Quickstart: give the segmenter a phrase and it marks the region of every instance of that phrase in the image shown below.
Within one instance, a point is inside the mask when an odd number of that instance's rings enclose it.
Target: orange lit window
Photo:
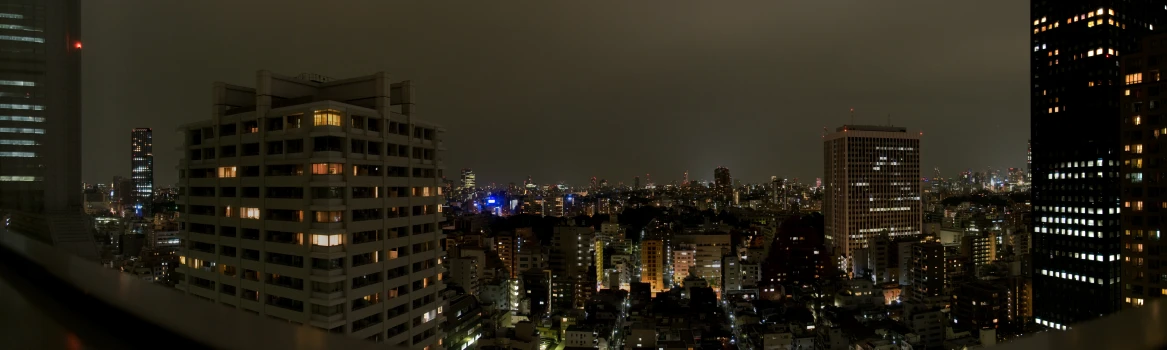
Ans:
[[[343,170],[343,164],[339,163],[313,163],[312,166],[312,174],[321,175],[338,175],[342,174]]]
[[[254,219],[260,219],[260,210],[257,208],[253,208],[241,207],[240,212],[241,218]]]
[[[1129,85],[1134,84],[1138,84],[1142,82],[1142,73],[1132,73],[1126,75],[1126,84]]]
[[[229,167],[218,167],[218,177],[223,178],[232,178],[236,177],[236,167],[233,166]]]
[[[328,109],[323,110],[318,110],[314,112],[314,126],[341,126],[341,112],[336,110]]]
[[[315,222],[323,223],[336,222],[340,222],[343,220],[343,216],[342,211],[316,211],[315,214]]]

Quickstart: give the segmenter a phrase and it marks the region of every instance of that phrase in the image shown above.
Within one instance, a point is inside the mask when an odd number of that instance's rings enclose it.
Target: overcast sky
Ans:
[[[711,180],[714,167],[727,166],[734,177],[750,183],[776,175],[811,182],[822,175],[822,131],[850,122],[848,110],[855,107],[858,124],[893,124],[924,132],[922,168],[926,175],[936,166],[950,176],[963,169],[1024,167],[1029,126],[1028,67],[1028,2],[1011,0],[973,1],[898,0],[732,1],[260,1],[256,0],[136,1],[83,1],[84,180],[108,182],[116,175],[129,176],[130,128],[154,128],[155,184],[163,187],[176,183],[180,141],[175,128],[184,123],[210,118],[211,85],[215,80],[253,87],[257,69],[289,75],[310,72],[341,78],[386,71],[396,80],[413,80],[418,87],[418,116],[446,126],[447,177],[456,178],[459,168],[474,168],[480,183],[520,182],[530,174],[538,183],[561,182],[583,184],[592,176],[629,184],[634,176],[650,174],[657,183],[678,180],[687,169],[692,180]]]

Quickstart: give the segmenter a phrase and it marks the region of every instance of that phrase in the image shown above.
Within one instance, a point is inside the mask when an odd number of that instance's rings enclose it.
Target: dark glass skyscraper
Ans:
[[[133,215],[140,217],[152,217],[152,208],[154,188],[153,179],[152,132],[151,128],[134,128],[131,134],[131,156],[133,188]]]
[[[1119,73],[1119,57],[1137,50],[1139,38],[1157,28],[1166,13],[1162,1],[1140,0],[1031,0],[1031,130],[1033,197],[1033,293],[1035,322],[1062,330],[1076,323],[1118,311],[1123,283],[1119,277],[1120,243],[1119,159],[1120,143],[1120,97],[1123,81]]]
[[[80,70],[79,11],[76,0],[0,0],[0,207],[7,210],[38,214],[48,212],[82,212],[80,157]]]
[[[732,188],[732,180],[729,169],[725,167],[717,167],[714,172],[715,187],[719,189],[728,191],[728,189]]]
[[[80,8],[77,0],[0,0],[0,216],[6,216],[6,225],[0,229],[24,234],[52,244],[61,249],[85,258],[97,259],[98,255],[91,230],[90,218],[83,214],[81,168],[80,56],[82,47],[80,39]]]

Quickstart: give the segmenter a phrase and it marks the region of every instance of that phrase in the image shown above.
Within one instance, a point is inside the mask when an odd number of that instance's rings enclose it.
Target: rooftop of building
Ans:
[[[844,125],[836,128],[836,132],[851,131],[866,131],[889,132],[894,132],[907,133],[907,127],[886,126],[878,125]]]

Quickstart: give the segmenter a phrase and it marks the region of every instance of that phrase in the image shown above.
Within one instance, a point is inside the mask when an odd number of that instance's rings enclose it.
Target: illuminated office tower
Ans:
[[[1066,329],[1074,324],[1119,311],[1123,286],[1129,282],[1120,278],[1121,222],[1120,180],[1122,145],[1120,98],[1125,88],[1119,65],[1122,58],[1139,50],[1138,39],[1162,24],[1167,12],[1160,1],[1140,0],[1031,0],[1030,60],[1032,176],[1033,278],[1034,319],[1039,324],[1056,329]]]
[[[152,216],[153,195],[154,191],[153,180],[152,130],[148,128],[134,128],[131,133],[131,176],[133,183],[133,203],[132,208],[134,216],[148,218]]]
[[[920,166],[920,134],[907,132],[907,128],[882,126],[845,125],[824,137],[824,170],[826,185],[823,201],[825,218],[825,237],[835,256],[849,258],[853,250],[865,248],[873,238],[885,232],[891,237],[915,236],[921,233],[922,224]]]
[[[81,170],[80,55],[80,6],[77,0],[2,0],[0,4],[0,57],[4,62],[0,75],[0,216],[8,215],[6,229],[36,237],[80,256],[96,259],[97,253],[87,216],[83,215]]]
[[[214,83],[212,119],[185,125],[184,158],[179,165],[184,246],[181,250],[180,272],[185,276],[177,287],[194,296],[239,309],[355,337],[417,349],[441,350],[443,297],[441,231],[443,127],[419,119],[414,112],[414,90],[410,81],[392,83],[384,72],[339,81],[315,75],[285,76],[259,71],[255,88]]]

